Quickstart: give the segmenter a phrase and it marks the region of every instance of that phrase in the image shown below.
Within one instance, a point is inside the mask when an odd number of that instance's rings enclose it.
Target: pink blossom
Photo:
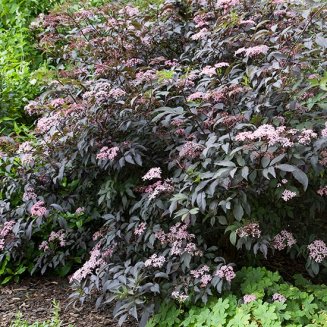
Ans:
[[[318,190],[317,189],[317,193],[321,196],[327,196],[327,185],[323,187]]]
[[[274,293],[272,297],[273,301],[277,301],[283,303],[287,300],[286,297],[281,294],[277,293]]]
[[[237,235],[241,238],[243,237],[247,237],[260,238],[261,234],[261,231],[259,225],[256,223],[251,223],[249,224],[244,226],[237,229],[236,231]]]
[[[20,153],[29,153],[34,152],[34,147],[33,147],[31,142],[27,141],[19,145],[19,148],[17,152]]]
[[[143,61],[141,59],[137,58],[133,58],[123,61],[124,65],[128,67],[132,67],[137,66],[137,65],[142,63]]]
[[[134,230],[134,235],[139,236],[143,234],[146,229],[147,225],[145,222],[143,222],[139,224]]]
[[[161,268],[165,262],[166,261],[165,257],[161,256],[157,256],[157,254],[153,254],[150,258],[145,261],[145,267],[149,267],[151,266],[155,268]]]
[[[302,144],[308,144],[310,143],[312,139],[317,138],[317,133],[314,132],[310,129],[303,129],[300,134],[298,142]]]
[[[293,130],[286,131],[285,126],[281,126],[276,128],[271,125],[265,124],[258,127],[255,131],[251,132],[242,132],[236,135],[235,139],[236,141],[257,140],[266,139],[269,145],[271,146],[275,145],[279,143],[284,147],[290,147],[294,145],[294,144],[289,137],[285,136],[287,134],[296,133],[298,130],[293,131]]]
[[[193,276],[198,279],[202,277],[201,276],[205,274],[205,273],[210,271],[210,268],[206,265],[202,266],[202,267],[195,270],[191,270],[190,273]]]
[[[296,192],[291,191],[286,189],[286,190],[283,191],[282,195],[282,199],[286,202],[295,197],[296,197],[297,193],[296,195]]]
[[[5,240],[4,239],[0,239],[0,251],[3,251],[5,247]]]
[[[5,221],[1,229],[0,230],[0,238],[4,238],[10,233],[11,233],[13,228],[16,223],[15,221]]]
[[[65,236],[65,232],[64,230],[60,230],[57,232],[52,231],[50,235],[49,234],[48,242],[60,241],[59,242],[60,246],[63,247],[66,245]]]
[[[201,74],[208,75],[209,77],[213,77],[211,76],[216,75],[216,67],[209,66],[205,66],[202,70]],[[189,96],[188,100],[190,98]]]
[[[50,103],[51,106],[55,108],[58,108],[65,104],[65,100],[61,98],[56,98],[58,99],[53,99]]]
[[[75,212],[77,214],[83,214],[85,212],[85,208],[83,207],[78,207]]]
[[[217,68],[228,67],[230,66],[229,63],[225,62],[219,62],[221,63],[217,63],[213,66]]]
[[[144,192],[149,194],[149,200],[152,200],[157,197],[161,194],[165,193],[169,193],[173,192],[174,188],[169,179],[165,179],[167,180],[161,181],[161,180],[156,182],[156,183],[149,185],[144,189]]]
[[[241,25],[256,25],[256,22],[252,20],[242,20],[238,23]]]
[[[234,271],[232,266],[223,265],[216,271],[215,275],[222,279],[226,279],[227,282],[231,282],[236,276],[235,272]]]
[[[189,141],[184,144],[179,152],[179,157],[182,158],[194,158],[198,157],[201,153],[203,149],[203,146],[191,141]]]
[[[326,137],[327,139],[327,121],[325,124],[325,127],[321,132],[322,137]]]
[[[182,293],[178,291],[173,291],[171,295],[172,297],[173,298],[179,301],[180,302],[185,302],[188,298],[188,296],[183,293]]]
[[[118,154],[119,150],[120,149],[116,146],[111,148],[109,148],[105,146],[106,147],[101,148],[100,152],[97,154],[96,158],[100,160],[114,160]]]
[[[44,133],[48,132],[51,128],[56,127],[60,124],[60,118],[58,114],[55,114],[55,115],[47,117],[43,117],[38,120],[36,128],[36,131],[40,133]]]
[[[127,15],[131,17],[132,16],[138,15],[139,13],[139,12],[138,8],[134,7],[130,5],[128,5],[124,7],[120,12],[121,13],[126,12]]]
[[[257,299],[256,296],[257,295],[251,294],[247,294],[243,296],[243,298],[244,304],[245,304],[255,301]]]
[[[45,252],[49,250],[49,246],[47,241],[43,241],[39,246],[39,250],[43,250]]]
[[[324,241],[320,240],[315,240],[309,245],[308,246],[309,253],[309,257],[313,260],[318,263],[321,263],[327,256],[327,247]]]
[[[39,113],[41,107],[39,102],[35,101],[31,101],[24,107],[24,111],[26,111],[28,115],[31,115],[29,116]]]
[[[256,56],[260,54],[267,54],[269,47],[265,45],[260,45],[258,46],[251,47],[247,48],[243,48],[245,47],[238,49],[235,53],[235,55],[242,54],[240,53],[245,53],[245,56],[248,57],[252,57]]]
[[[155,168],[151,168],[142,178],[145,182],[145,180],[160,179],[161,177],[161,172],[162,174],[161,168],[157,167]]]
[[[33,154],[29,153],[21,155],[21,157],[20,157],[22,165],[27,166],[31,166],[33,165],[35,161],[34,162],[34,158]]]
[[[113,88],[115,89],[111,89],[109,92],[109,96],[111,96],[116,99],[125,95],[126,95],[126,92],[120,88]]]
[[[23,195],[23,201],[27,201],[36,199],[37,198],[37,194],[34,192],[34,188],[30,186],[28,186],[25,190],[24,194]]]
[[[48,212],[46,208],[43,206],[45,205],[44,201],[37,201],[31,208],[31,215],[37,217],[41,217],[45,216]]]
[[[187,231],[188,225],[180,223],[178,223],[171,227],[169,233],[164,233],[161,229],[155,233],[155,237],[163,244],[168,244],[172,247],[170,251],[171,255],[181,255],[186,252],[193,256],[202,256],[203,254],[192,241],[195,237],[195,235],[191,234]]]
[[[92,237],[93,241],[95,241],[102,237],[103,235],[102,231],[98,231],[94,233]]]
[[[202,99],[205,97],[205,93],[201,92],[197,91],[199,92],[196,92],[188,96],[187,101],[192,101]]]
[[[275,236],[272,242],[272,247],[280,251],[286,248],[287,247],[292,247],[295,243],[296,245],[296,240],[293,235],[293,234],[285,230],[282,230],[280,233]]]
[[[205,28],[201,29],[198,33],[193,34],[191,38],[193,40],[200,40],[204,39],[210,34],[207,28]]]
[[[93,270],[98,267],[105,263],[103,259],[101,257],[101,253],[99,249],[100,245],[100,243],[98,243],[91,251],[89,260],[86,261],[83,266],[74,273],[70,279],[70,283],[71,282],[75,281],[80,282],[93,272]]]
[[[225,11],[228,10],[233,7],[239,5],[240,1],[241,0],[218,0],[216,4],[218,8],[221,8],[225,10]]]
[[[150,82],[156,79],[156,72],[153,70],[149,70],[144,72],[139,72],[136,74],[136,78],[135,83],[136,85],[140,84],[144,82]]]

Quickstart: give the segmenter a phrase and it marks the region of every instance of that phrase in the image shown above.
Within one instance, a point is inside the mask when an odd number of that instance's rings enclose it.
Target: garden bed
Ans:
[[[24,279],[21,283],[11,285],[0,288],[0,327],[8,327],[10,322],[14,320],[18,312],[21,312],[23,318],[29,322],[42,321],[49,319],[52,314],[53,307],[52,302],[55,301],[60,303],[60,317],[63,323],[62,326],[67,326],[70,324],[80,327],[87,326],[107,326],[114,327],[119,326],[110,313],[112,310],[101,310],[97,311],[93,303],[87,303],[81,308],[74,308],[74,306],[69,304],[70,300],[68,298],[70,291],[68,282],[64,279],[60,278],[33,277]],[[124,326],[134,326],[133,322],[127,322]]]

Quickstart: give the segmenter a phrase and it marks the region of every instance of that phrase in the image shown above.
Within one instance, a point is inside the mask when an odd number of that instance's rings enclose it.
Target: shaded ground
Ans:
[[[63,327],[73,324],[76,327],[101,327],[103,326],[114,327],[118,326],[117,322],[113,320],[109,310],[95,311],[94,302],[85,304],[81,310],[75,309],[71,304],[68,307],[70,290],[68,282],[64,279],[54,278],[36,277],[34,278],[26,278],[21,283],[0,287],[0,327],[9,327],[11,322],[15,317],[19,310],[22,314],[23,318],[31,322],[48,320],[52,315],[52,301],[55,300],[60,303],[60,316],[63,322]],[[137,325],[131,322],[124,325],[130,327]]]

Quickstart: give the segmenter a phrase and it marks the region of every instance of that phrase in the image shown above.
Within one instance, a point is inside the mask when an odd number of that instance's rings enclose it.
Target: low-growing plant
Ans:
[[[168,301],[160,307],[159,312],[148,322],[147,327],[201,327],[213,327],[224,326],[228,327],[245,326],[269,326],[273,327],[284,326],[308,326],[313,327],[326,326],[327,310],[327,287],[323,285],[313,285],[307,280],[300,276],[295,276],[295,285],[284,282],[279,274],[268,271],[263,268],[243,268],[236,276],[231,293],[218,298],[212,297],[206,305],[192,305],[188,302],[175,303]]]
[[[10,327],[62,327],[63,323],[60,318],[60,306],[58,302],[54,301],[53,302],[53,314],[51,319],[43,322],[38,322],[30,323],[22,318],[22,314],[18,313],[14,321],[10,323]],[[72,327],[74,325],[70,324],[64,326]]]

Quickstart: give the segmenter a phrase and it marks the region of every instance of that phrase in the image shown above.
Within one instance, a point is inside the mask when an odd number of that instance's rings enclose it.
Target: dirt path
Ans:
[[[118,325],[113,319],[110,314],[110,310],[104,311],[96,311],[93,303],[86,304],[81,310],[74,309],[73,305],[67,306],[69,302],[68,298],[70,291],[68,282],[64,279],[39,277],[37,278],[28,278],[18,284],[13,284],[8,286],[0,287],[0,327],[9,327],[11,322],[15,317],[19,310],[22,314],[23,318],[31,322],[39,321],[40,322],[49,319],[52,314],[52,301],[55,300],[60,303],[60,316],[63,322],[63,327],[73,324],[76,327],[82,327],[86,326],[91,327],[117,327]],[[124,326],[134,327],[137,325],[131,322]]]

